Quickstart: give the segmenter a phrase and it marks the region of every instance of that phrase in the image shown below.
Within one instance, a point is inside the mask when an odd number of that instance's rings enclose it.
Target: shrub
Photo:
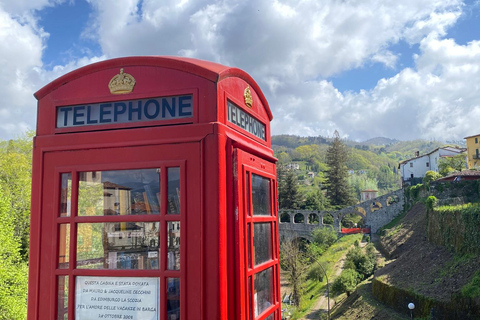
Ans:
[[[331,227],[329,227],[325,226],[327,227],[315,229],[312,233],[312,235],[314,243],[321,247],[327,248],[337,241],[338,236],[336,231]]]
[[[436,206],[436,205],[438,202],[437,198],[434,196],[429,196],[426,201],[426,206],[428,210],[433,210],[434,206]]]
[[[307,279],[311,280],[315,280],[321,282],[322,282],[324,277],[324,273],[320,266],[316,265],[313,265],[310,269],[307,275]]]
[[[427,171],[423,179],[423,183],[429,183],[438,179],[442,177],[442,175],[434,171]]]
[[[472,279],[468,284],[463,287],[461,291],[464,296],[472,298],[479,297],[480,297],[480,271],[477,271]]]
[[[342,271],[341,275],[337,278],[335,280],[332,286],[332,294],[338,295],[345,292],[349,296],[355,289],[357,284],[358,284],[361,277],[355,270],[347,269]]]
[[[373,244],[367,246],[368,254],[367,254],[360,248],[355,248],[349,251],[346,256],[346,263],[349,266],[354,265],[356,270],[360,276],[362,280],[367,278],[372,275],[376,267],[376,259],[375,254],[373,248]]]

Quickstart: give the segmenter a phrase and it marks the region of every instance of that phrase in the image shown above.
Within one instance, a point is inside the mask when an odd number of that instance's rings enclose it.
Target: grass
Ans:
[[[352,235],[347,235],[342,237],[335,243],[325,251],[323,255],[317,261],[323,265],[321,266],[326,266],[326,271],[330,285],[333,283],[335,270],[335,265],[342,257],[353,245],[357,240],[361,241],[363,234],[356,234]],[[292,319],[297,319],[303,317],[314,305],[321,295],[323,295],[326,289],[326,278],[321,282],[314,280],[307,280],[305,284],[305,289],[301,298],[301,302],[299,308],[293,312]],[[313,295],[312,299],[309,298]],[[313,267],[316,264],[312,264]]]
[[[461,291],[463,296],[473,298],[478,297],[476,298],[480,297],[480,271],[477,271],[474,275],[472,279],[468,284],[463,287]]]
[[[381,234],[382,231],[393,228],[394,227],[404,218],[407,212],[408,211],[405,211],[403,212],[392,220],[392,221],[381,228],[376,232],[380,234]]]
[[[379,303],[372,295],[371,278],[369,278],[361,283],[357,288],[355,292],[347,298],[345,294],[340,295],[338,300],[343,300],[333,308],[331,319],[339,320],[362,319],[392,319],[390,320],[411,319],[408,316],[398,313],[391,309]]]

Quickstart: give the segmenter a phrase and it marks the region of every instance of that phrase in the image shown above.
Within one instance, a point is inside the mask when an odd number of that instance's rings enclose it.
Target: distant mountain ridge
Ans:
[[[360,143],[366,145],[384,146],[397,143],[401,141],[400,140],[387,138],[383,137],[376,137],[367,140],[363,142]]]

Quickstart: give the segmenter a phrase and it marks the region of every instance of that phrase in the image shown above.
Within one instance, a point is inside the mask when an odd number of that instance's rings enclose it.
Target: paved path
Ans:
[[[328,310],[328,303],[327,291],[317,300],[315,304],[311,309],[309,313],[299,320],[308,320],[319,319],[321,313],[326,313]],[[329,278],[330,288],[334,280],[341,274],[346,256],[346,252],[336,264],[334,268],[335,270],[333,277]],[[330,311],[335,304],[335,301],[330,297]],[[360,247],[364,247],[368,244],[365,242],[360,242]]]

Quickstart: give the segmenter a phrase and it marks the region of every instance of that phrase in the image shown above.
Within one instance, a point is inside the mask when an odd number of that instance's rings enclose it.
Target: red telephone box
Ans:
[[[275,157],[271,149],[270,134],[271,113],[265,97],[254,80],[241,70],[194,59],[166,57],[128,57],[99,62],[76,70],[50,83],[35,94],[38,101],[37,135],[34,140],[28,320],[74,319],[209,320],[217,319],[248,320],[280,320],[279,255]]]

